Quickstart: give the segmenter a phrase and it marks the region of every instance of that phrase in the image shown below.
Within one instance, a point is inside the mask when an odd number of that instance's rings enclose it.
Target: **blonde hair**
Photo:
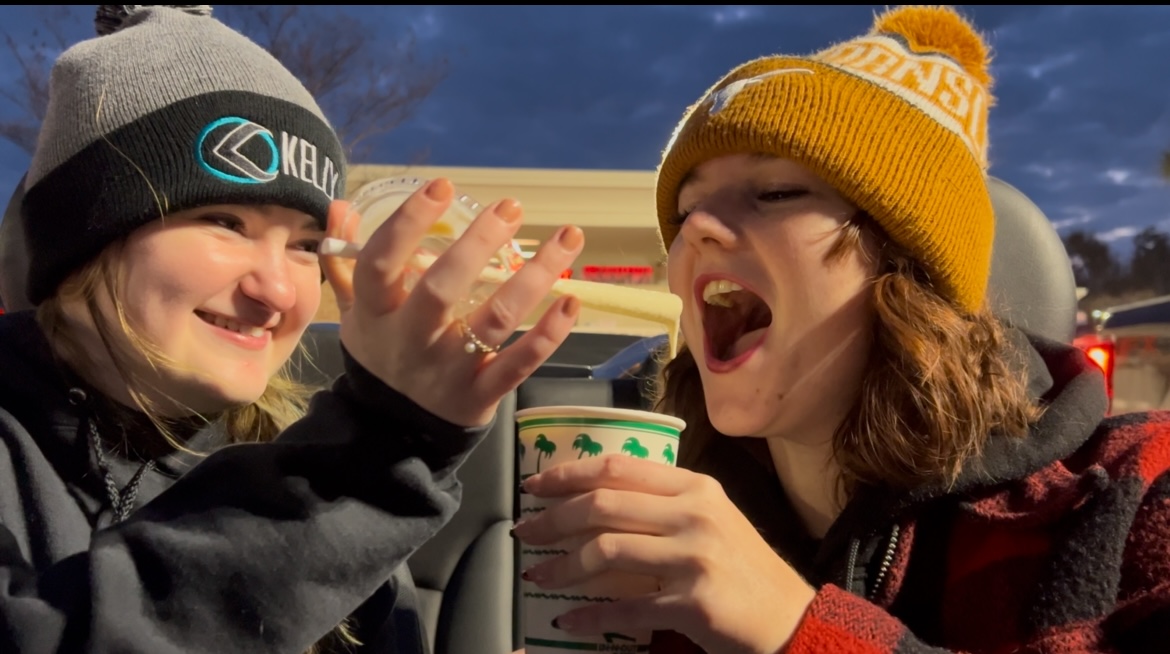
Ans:
[[[868,216],[861,212],[844,225],[825,259],[830,264],[851,252],[861,251],[864,237],[869,232],[881,243],[881,269],[873,281],[873,303],[876,313],[871,339],[872,345],[856,402],[833,436],[834,459],[841,471],[840,490],[846,497],[860,484],[880,484],[906,489],[934,482],[952,486],[967,463],[978,458],[991,434],[1023,437],[1042,412],[1029,395],[1024,376],[1011,367],[1004,328],[986,307],[971,315],[940,297],[920,265],[888,239]],[[719,433],[709,419],[698,368],[692,353],[684,347],[676,358],[662,367],[656,409],[681,417],[689,424],[680,441],[679,466],[695,468]]]
[[[178,366],[163,353],[157,345],[141,335],[128,317],[121,294],[125,274],[121,263],[125,243],[124,238],[109,245],[94,259],[68,277],[55,294],[37,307],[37,319],[57,355],[74,365],[89,368],[95,364],[71,329],[65,311],[66,303],[82,302],[118,374],[126,383],[128,392],[135,405],[157,428],[161,436],[175,449],[196,454],[208,454],[190,450],[172,431],[147,389],[157,392],[150,380],[134,374],[127,362],[137,358],[145,360],[152,371],[177,370]],[[294,378],[288,362],[270,379],[263,394],[250,404],[230,408],[221,415],[228,443],[267,442],[275,439],[279,433],[306,413],[309,398],[316,389],[300,384]],[[352,632],[347,617],[332,631],[308,649],[305,654],[323,654],[351,649],[360,643]],[[99,303],[103,292],[113,310],[114,316],[105,316]],[[76,371],[84,377],[92,370],[82,369]]]

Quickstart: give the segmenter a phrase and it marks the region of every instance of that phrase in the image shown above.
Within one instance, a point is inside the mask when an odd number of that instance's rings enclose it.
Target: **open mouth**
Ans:
[[[764,330],[772,324],[772,311],[760,296],[727,279],[715,279],[707,282],[700,291],[703,302],[703,326],[711,356],[720,361],[730,361],[748,351],[763,339]]]
[[[232,331],[247,336],[255,338],[259,338],[264,336],[267,330],[265,328],[250,325],[246,325],[237,321],[217,314],[212,314],[204,311],[196,310],[195,312],[204,322],[228,331]]]

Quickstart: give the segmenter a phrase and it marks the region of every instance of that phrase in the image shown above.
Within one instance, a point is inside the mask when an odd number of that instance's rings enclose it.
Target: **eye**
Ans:
[[[668,219],[668,223],[675,226],[680,226],[685,222],[693,210],[694,209],[687,209],[685,210],[681,210],[674,216]]]
[[[762,192],[757,194],[757,200],[761,202],[772,203],[785,201],[799,198],[808,195],[809,191],[803,188],[790,188],[786,189],[779,189]]]
[[[301,241],[299,241],[293,244],[293,247],[298,250],[309,253],[316,254],[319,250],[321,242],[321,239],[308,239]]]
[[[207,214],[200,217],[200,220],[232,231],[243,235],[245,231],[245,225],[243,220],[230,214],[214,213],[216,214]]]

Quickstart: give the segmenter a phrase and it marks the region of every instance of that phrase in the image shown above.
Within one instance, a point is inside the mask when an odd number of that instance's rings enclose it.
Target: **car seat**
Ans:
[[[1049,220],[1037,206],[1016,188],[998,178],[990,177],[989,188],[996,216],[996,222],[988,296],[994,313],[1003,321],[1024,330],[1055,341],[1071,343],[1075,335],[1077,306],[1076,284],[1070,260],[1062,241]]]

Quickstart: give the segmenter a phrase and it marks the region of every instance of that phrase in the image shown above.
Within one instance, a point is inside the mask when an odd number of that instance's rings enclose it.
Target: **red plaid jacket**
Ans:
[[[1078,351],[1052,343],[1033,341],[1032,387],[1048,410],[1027,443],[996,442],[981,466],[950,493],[917,492],[906,498],[876,492],[855,497],[822,542],[791,536],[796,520],[766,464],[744,479],[745,448],[729,439],[705,466],[781,555],[820,590],[783,654],[916,654],[954,652],[977,654],[1062,654],[1170,652],[1170,412],[1125,415],[1102,420],[1105,405],[1100,374]],[[702,651],[681,635],[659,631],[651,647],[652,654],[685,654]]]

